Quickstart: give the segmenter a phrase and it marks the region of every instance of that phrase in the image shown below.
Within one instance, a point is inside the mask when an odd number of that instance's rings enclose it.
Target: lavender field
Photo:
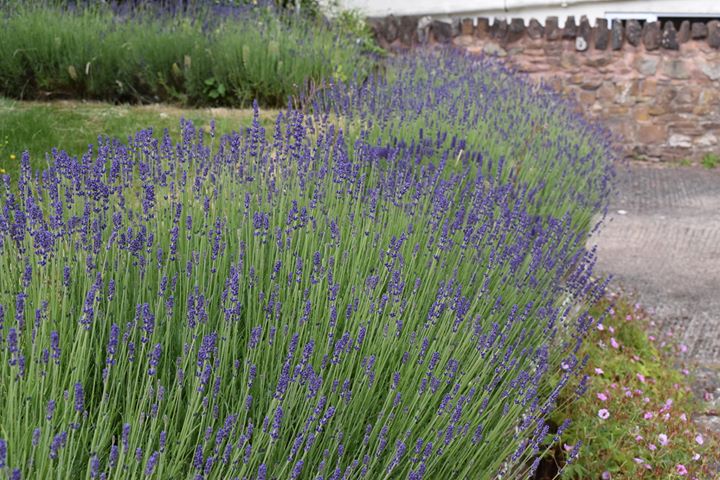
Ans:
[[[43,171],[32,171],[26,154],[19,178],[3,177],[0,216],[0,476],[12,478],[195,479],[442,479],[530,478],[556,435],[546,422],[567,384],[576,379],[586,360],[575,355],[594,321],[587,311],[606,286],[591,275],[596,255],[584,246],[603,215],[612,183],[614,154],[606,134],[574,113],[573,105],[491,61],[444,50],[390,59],[382,76],[327,86],[281,112],[271,132],[256,120],[250,129],[221,137],[183,121],[181,140],[173,142],[168,133],[144,129],[125,141],[101,137],[82,157],[71,157],[57,146]]]

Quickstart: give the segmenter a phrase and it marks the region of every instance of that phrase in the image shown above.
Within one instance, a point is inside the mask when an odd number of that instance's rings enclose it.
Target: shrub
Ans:
[[[332,23],[262,8],[217,6],[198,4],[185,8],[146,5],[135,9],[122,5],[113,8],[96,3],[70,8],[61,3],[32,2],[5,8],[6,14],[0,20],[0,60],[4,67],[0,73],[0,94],[19,99],[48,98],[82,98],[115,101],[171,101],[195,105],[224,105],[248,107],[254,98],[269,106],[281,106],[303,89],[308,81],[319,83],[321,79],[346,78],[347,72],[357,71],[361,76],[372,67],[372,60],[362,54],[363,46],[342,34]]]
[[[596,215],[606,210],[608,197],[614,181],[613,159],[618,156],[609,133],[576,112],[576,105],[561,98],[559,94],[546,85],[536,85],[495,60],[448,50],[396,57],[386,60],[386,73],[371,76],[367,81],[337,82],[306,101],[334,114],[354,139],[357,124],[366,126],[367,142],[392,149],[411,143],[419,149],[448,149],[448,167],[461,171],[469,165],[478,165],[485,175],[519,186],[527,183],[530,189],[528,201],[538,213],[561,215],[568,213],[579,232],[587,232],[597,220]]]
[[[3,357],[0,468],[20,470],[24,476],[200,478],[473,478],[522,478],[534,471],[548,435],[547,418],[564,389],[587,361],[575,355],[592,323],[583,303],[600,295],[604,286],[590,278],[594,255],[584,249],[586,232],[571,217],[603,201],[583,203],[572,190],[549,192],[539,177],[508,175],[512,161],[494,163],[464,136],[449,140],[461,123],[439,124],[434,110],[408,110],[407,122],[424,120],[434,136],[427,137],[360,105],[364,97],[352,97],[355,107],[331,103],[343,114],[337,119],[317,103],[313,113],[287,108],[268,136],[256,118],[249,130],[209,140],[188,121],[178,144],[149,130],[139,131],[128,145],[105,139],[78,159],[55,149],[51,167],[35,177],[26,156],[14,191],[6,175],[0,220],[0,295]],[[422,57],[429,67],[440,64],[460,91],[483,84],[452,69],[476,66],[468,57],[447,64],[433,57]],[[453,109],[454,94],[440,84],[425,93],[441,108]],[[378,98],[415,94],[390,82],[372,86]],[[523,117],[505,117],[504,109],[488,110],[484,121],[513,122],[521,133]],[[547,100],[520,82],[516,96],[538,107]],[[537,157],[537,172],[545,172],[545,163],[571,157]],[[593,151],[594,141],[580,128],[577,139]],[[564,126],[563,106],[549,120]],[[393,75],[407,76],[402,63]],[[467,133],[479,128],[469,120]]]

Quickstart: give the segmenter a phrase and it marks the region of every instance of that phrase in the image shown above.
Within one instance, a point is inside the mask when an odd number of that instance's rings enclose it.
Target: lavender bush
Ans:
[[[604,288],[590,277],[594,256],[584,248],[588,225],[581,218],[603,210],[604,183],[588,181],[583,199],[574,187],[585,172],[603,178],[610,151],[585,128],[565,129],[573,120],[567,107],[489,63],[465,58],[422,57],[392,65],[388,81],[374,80],[341,100],[339,85],[305,111],[289,107],[279,115],[273,132],[265,132],[256,118],[249,130],[216,139],[184,121],[179,143],[146,128],[125,143],[101,137],[80,159],[54,149],[47,170],[31,173],[27,154],[16,186],[5,176],[0,222],[0,472],[14,478],[236,478],[240,479],[525,478],[533,472],[551,436],[545,421],[561,391],[584,365],[575,355],[592,321],[585,308]],[[512,173],[525,158],[509,156],[500,162],[486,140],[505,134],[510,153],[547,105],[551,147],[528,143],[534,173]],[[475,87],[498,88],[511,81],[505,101],[473,95]],[[424,83],[418,65],[442,69],[449,82]],[[576,141],[589,160],[553,150]],[[465,105],[484,110],[477,121],[461,112]],[[509,116],[517,102],[535,114]],[[488,75],[465,75],[458,67],[477,73],[490,68]],[[400,86],[412,71],[418,83]],[[568,178],[549,178],[560,168]]]

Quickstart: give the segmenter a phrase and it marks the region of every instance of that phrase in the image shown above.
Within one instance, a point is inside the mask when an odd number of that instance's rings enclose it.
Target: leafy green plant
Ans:
[[[349,38],[359,45],[364,52],[382,56],[387,54],[377,43],[371,29],[365,20],[365,16],[359,10],[349,9],[339,9],[331,20],[340,34]]]
[[[209,98],[214,101],[222,100],[225,97],[226,91],[225,85],[214,78],[207,78],[204,83],[206,86],[206,93]]]
[[[697,400],[691,396],[687,372],[670,368],[672,357],[686,347],[670,337],[658,338],[648,333],[650,319],[645,311],[621,297],[614,296],[605,300],[594,309],[596,324],[580,353],[589,357],[585,372],[587,393],[581,397],[565,397],[555,415],[557,425],[570,419],[569,427],[563,428],[555,461],[563,466],[563,457],[577,445],[580,449],[581,460],[565,466],[561,478],[569,480],[592,479],[634,479],[711,478],[720,443],[715,435],[700,430],[692,421],[693,412],[697,411]]]
[[[712,169],[717,167],[720,163],[720,156],[716,154],[712,153],[707,153],[709,154],[704,155],[701,161],[701,163],[705,168]]]

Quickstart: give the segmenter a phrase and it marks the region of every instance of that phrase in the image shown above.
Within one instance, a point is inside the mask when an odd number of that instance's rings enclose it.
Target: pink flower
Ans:
[[[654,337],[656,336],[650,335],[649,334],[648,339],[652,342],[654,342],[656,338]]]
[[[687,417],[685,413],[683,413],[678,417],[684,422],[688,421],[687,420]]]
[[[638,443],[639,442],[643,440],[643,436],[639,435],[636,435],[635,439]]]
[[[645,383],[646,380],[643,374],[637,373],[636,376],[638,380],[642,383]]]
[[[651,443],[648,445],[648,449],[652,451],[654,451],[658,448],[653,444]]]
[[[563,444],[563,449],[564,447],[565,451],[569,451],[568,452],[572,450],[574,446],[573,445]]]
[[[606,394],[604,393],[598,393],[597,396],[598,399],[604,402],[607,401],[608,398]]]
[[[654,416],[655,415],[651,412],[646,412],[643,416],[644,419],[648,420],[653,418]]]
[[[610,415],[609,411],[606,409],[600,409],[598,412],[599,419],[600,418],[604,420],[608,419]]]
[[[628,314],[628,316],[627,314],[625,318],[626,320],[627,321],[631,321],[633,319],[632,315]]]
[[[662,446],[666,446],[668,443],[668,438],[666,434],[659,434],[658,437],[659,442]]]
[[[597,329],[601,331],[605,330],[604,329],[604,325],[602,323],[598,323],[597,325]]]
[[[634,458],[635,463],[640,464],[645,462],[645,460],[641,458],[637,457]]]
[[[683,464],[677,464],[676,466],[676,470],[678,474],[682,476],[687,475],[688,472],[686,468]]]
[[[696,453],[695,453],[692,458],[692,460],[697,461],[700,459],[700,454]]]
[[[704,443],[704,439],[702,435],[703,434],[697,434],[695,438],[696,443],[700,444],[698,445],[703,445]]]
[[[614,333],[615,331],[614,327],[610,326],[609,325],[608,329],[610,333]]]
[[[615,338],[613,337],[611,337],[610,341],[611,345],[614,349],[618,349],[619,348],[619,344]]]
[[[594,371],[597,375],[601,375],[605,373],[604,372],[601,368],[595,368]]]
[[[679,348],[682,353],[686,353],[688,350],[688,349],[687,345],[681,343],[680,345],[679,343]]]
[[[601,475],[601,479],[604,480],[611,480],[612,478],[612,477],[609,471],[604,471]]]

